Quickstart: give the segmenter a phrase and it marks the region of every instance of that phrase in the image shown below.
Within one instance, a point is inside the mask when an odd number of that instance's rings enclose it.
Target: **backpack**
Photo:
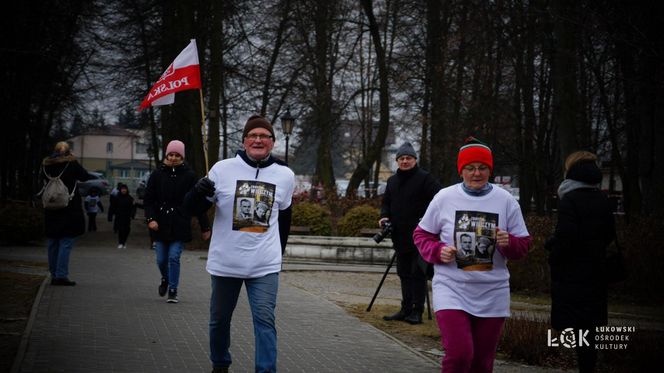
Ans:
[[[56,177],[52,177],[46,173],[45,169],[43,167],[43,171],[49,181],[44,187],[41,192],[42,203],[44,208],[50,210],[55,210],[67,207],[75,192],[76,184],[70,194],[68,189],[60,178],[70,163],[67,163],[60,174]]]

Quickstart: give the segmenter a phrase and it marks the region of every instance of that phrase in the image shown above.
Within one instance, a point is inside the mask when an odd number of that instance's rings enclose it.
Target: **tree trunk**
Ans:
[[[554,95],[553,117],[558,131],[561,157],[563,162],[568,155],[579,149],[579,143],[577,137],[577,131],[579,118],[577,114],[578,112],[577,68],[578,64],[576,37],[578,30],[575,25],[577,18],[577,0],[561,0],[553,3],[555,47],[555,62],[553,75]]]
[[[353,173],[350,179],[346,194],[348,196],[355,195],[361,181],[369,177],[371,166],[375,163],[380,162],[381,154],[383,150],[389,127],[389,73],[387,70],[387,64],[385,50],[382,43],[378,24],[374,16],[372,0],[362,0],[361,3],[368,20],[370,33],[376,54],[376,61],[378,66],[379,84],[379,122],[378,131],[369,148],[366,159],[362,160]]]

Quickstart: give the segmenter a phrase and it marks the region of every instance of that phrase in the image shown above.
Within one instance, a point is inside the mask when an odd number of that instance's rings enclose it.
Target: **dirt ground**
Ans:
[[[43,263],[14,262],[0,261],[0,291],[2,295],[2,302],[0,302],[0,372],[9,372],[10,370],[28,320],[30,312],[39,288],[45,277],[21,272],[30,269],[46,270],[47,265]]]

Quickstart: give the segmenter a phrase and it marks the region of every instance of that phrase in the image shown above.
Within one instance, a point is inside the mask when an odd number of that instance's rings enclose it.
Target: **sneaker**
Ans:
[[[177,290],[173,289],[169,289],[168,294],[167,302],[170,303],[178,303],[179,301],[177,297]]]
[[[168,280],[162,278],[158,290],[159,296],[163,296],[162,297],[166,294],[168,286]]]
[[[125,244],[123,244],[122,247],[123,249],[127,249],[127,245]]]
[[[120,249],[124,248],[123,247],[123,245],[122,244],[118,244],[117,248]]]

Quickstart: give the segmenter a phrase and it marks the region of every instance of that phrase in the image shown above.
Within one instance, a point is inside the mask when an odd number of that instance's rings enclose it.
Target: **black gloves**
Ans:
[[[198,181],[194,187],[195,192],[201,195],[206,197],[210,197],[214,196],[215,190],[215,183],[208,178],[207,177],[203,177]]]

